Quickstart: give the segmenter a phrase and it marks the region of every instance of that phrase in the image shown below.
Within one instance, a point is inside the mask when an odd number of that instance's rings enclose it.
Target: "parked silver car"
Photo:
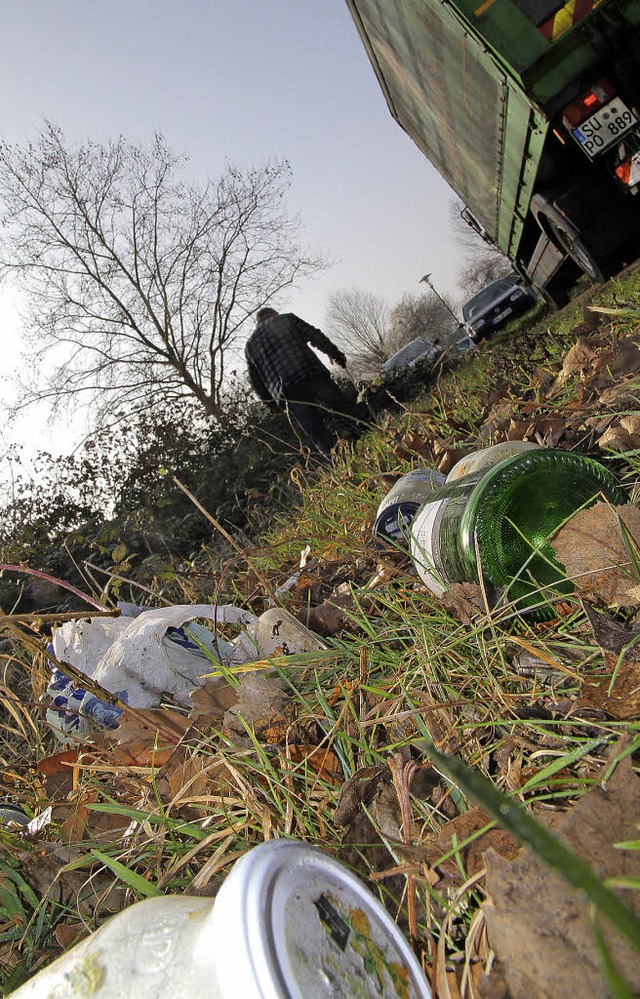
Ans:
[[[537,300],[533,292],[515,279],[506,278],[493,281],[462,305],[462,313],[466,328],[470,336],[475,340],[481,339],[516,316],[526,312],[535,305]]]
[[[419,336],[394,353],[383,365],[381,369],[381,376],[385,379],[392,377],[400,372],[409,370],[420,364],[435,361],[442,353],[442,348],[439,344],[439,340],[429,341]]]

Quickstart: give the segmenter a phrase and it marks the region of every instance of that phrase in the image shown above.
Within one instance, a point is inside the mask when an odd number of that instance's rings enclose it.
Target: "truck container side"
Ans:
[[[402,0],[346,0],[393,116],[452,187],[490,238],[548,300],[561,303],[582,270],[595,280],[621,263],[621,256],[635,240],[639,222],[640,148],[640,0]]]

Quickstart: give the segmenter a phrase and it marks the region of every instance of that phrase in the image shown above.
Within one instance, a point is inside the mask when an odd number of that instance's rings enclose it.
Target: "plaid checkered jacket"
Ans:
[[[324,334],[292,313],[276,315],[260,322],[245,346],[245,354],[251,386],[262,400],[278,402],[282,399],[290,398],[293,387],[305,379],[315,376],[330,376],[327,370],[310,348],[310,344],[338,363],[344,362],[344,355]]]

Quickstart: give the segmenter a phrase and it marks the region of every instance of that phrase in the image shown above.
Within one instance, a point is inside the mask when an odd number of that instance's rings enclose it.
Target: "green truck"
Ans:
[[[546,301],[561,306],[582,272],[598,282],[638,254],[640,210],[640,0],[459,0],[346,0],[392,114],[465,204],[467,220],[489,241],[499,248]]]

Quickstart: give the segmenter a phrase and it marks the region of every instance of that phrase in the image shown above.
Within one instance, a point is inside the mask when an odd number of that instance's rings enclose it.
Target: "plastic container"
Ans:
[[[284,608],[271,608],[261,614],[256,623],[242,633],[235,643],[229,666],[232,668],[243,663],[276,657],[309,653],[325,649],[326,645],[312,632]]]
[[[406,543],[414,517],[421,505],[434,490],[445,482],[445,476],[432,468],[419,468],[411,471],[401,477],[383,499],[377,511],[373,529],[374,537],[391,544]]]
[[[570,593],[572,588],[548,540],[562,524],[580,508],[589,506],[604,497],[615,505],[626,503],[626,495],[610,472],[596,461],[573,453],[533,447],[447,483],[424,502],[412,525],[411,555],[421,580],[440,598],[452,582],[479,582],[478,557],[483,578],[488,587],[508,587],[508,596],[521,612],[544,602],[544,587],[551,587],[555,592]],[[538,607],[538,613],[547,616],[551,610]]]
[[[356,876],[317,849],[297,841],[275,840],[257,846],[236,863],[215,899],[168,896],[145,900],[112,917],[107,923],[13,993],[15,999],[72,999],[91,995],[92,999],[206,999],[374,999],[430,999],[432,993],[414,954],[388,913]]]

